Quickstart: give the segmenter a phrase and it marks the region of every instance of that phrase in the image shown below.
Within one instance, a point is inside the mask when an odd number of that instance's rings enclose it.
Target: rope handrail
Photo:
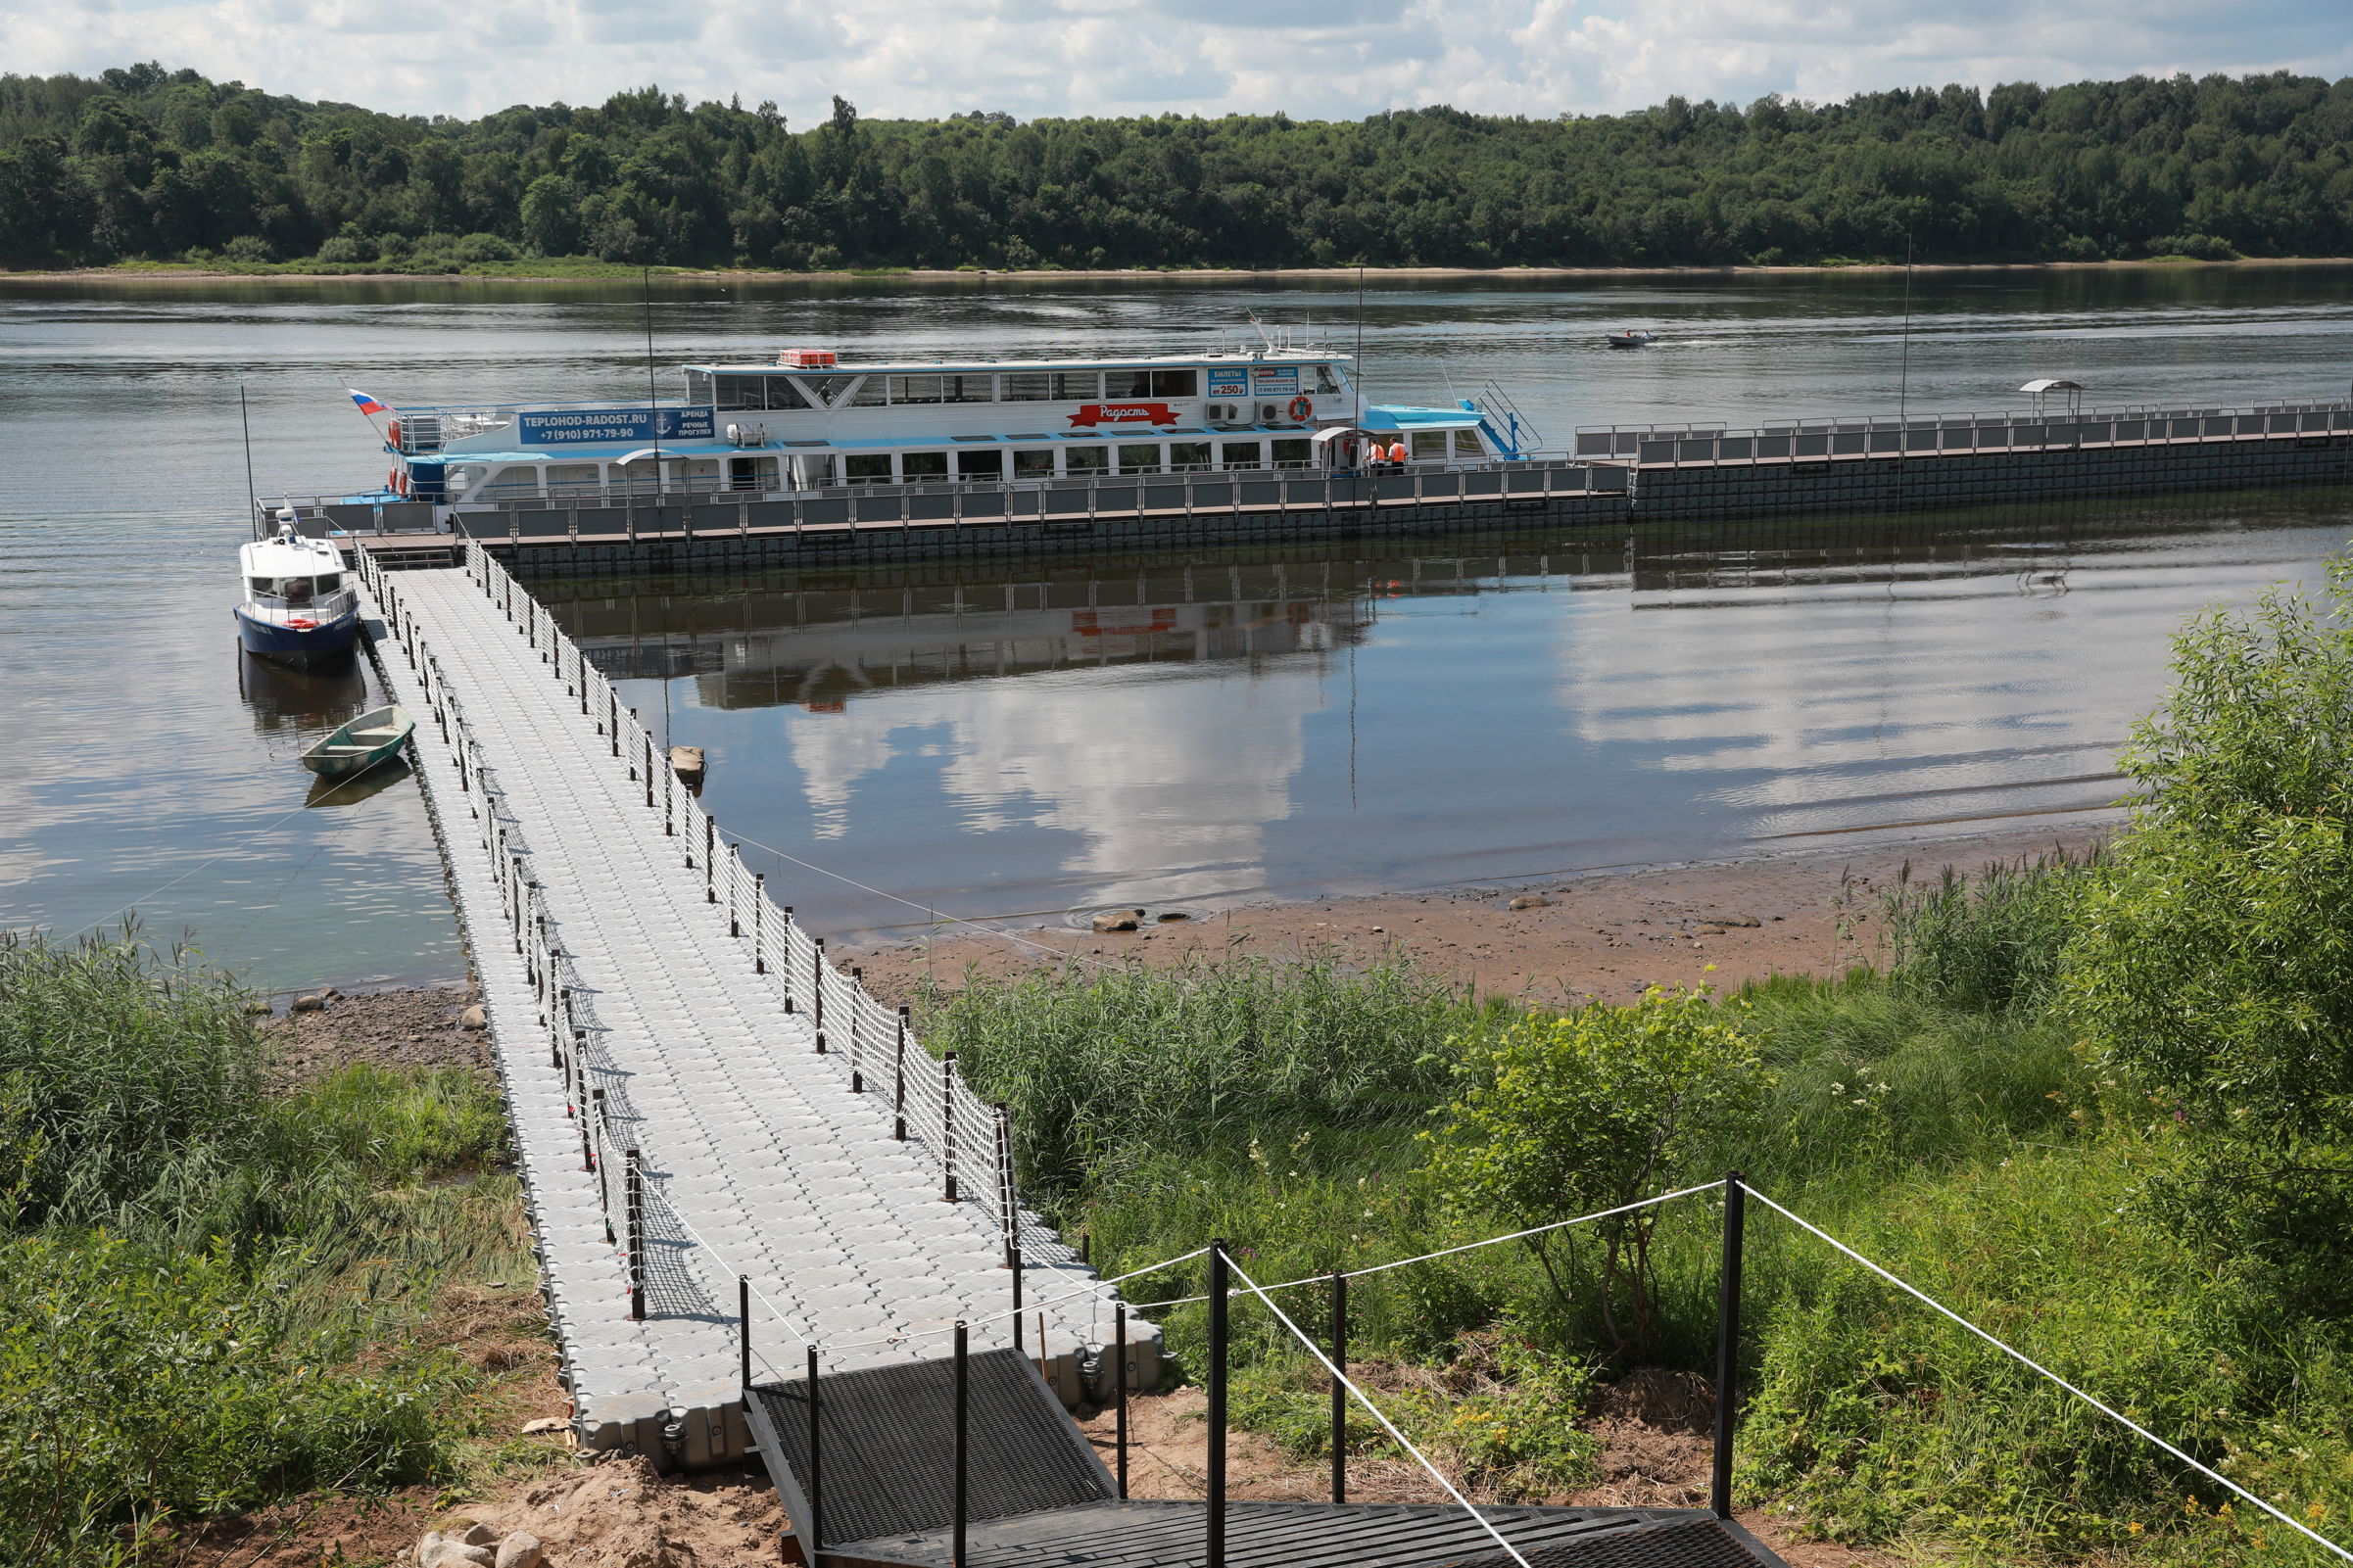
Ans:
[[[2345,1561],[2353,1562],[2353,1552],[2321,1535],[2272,1503],[2201,1462],[2063,1377],[2017,1350],[1780,1204],[1750,1183],[1743,1182],[1748,1194],[1863,1267],[2181,1461]]]
[[[1382,1410],[1296,1324],[1227,1253],[1226,1265],[1348,1393],[1383,1427],[1397,1444],[1413,1456],[1521,1568],[1531,1568],[1524,1556],[1496,1528],[1490,1520],[1393,1424]]]

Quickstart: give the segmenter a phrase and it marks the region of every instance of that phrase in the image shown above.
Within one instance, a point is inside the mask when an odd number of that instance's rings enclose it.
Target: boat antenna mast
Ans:
[[[1361,428],[1364,405],[1364,392],[1363,388],[1364,366],[1365,265],[1360,261],[1357,296],[1355,352],[1351,368],[1351,380],[1355,393],[1355,413],[1353,423]]]
[[[663,487],[662,459],[660,446],[660,413],[658,404],[650,294],[649,266],[642,269],[643,304],[647,345],[647,366],[648,386],[648,415],[652,433],[654,481],[654,501],[658,514]]]
[[[247,504],[256,539],[263,537],[258,496],[255,492],[255,486],[246,386],[241,377],[239,386],[240,402],[240,419],[243,442],[247,499]]]

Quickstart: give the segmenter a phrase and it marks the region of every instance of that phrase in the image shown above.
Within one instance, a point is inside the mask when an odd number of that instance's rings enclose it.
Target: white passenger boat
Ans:
[[[243,647],[259,656],[291,665],[309,665],[342,657],[352,650],[360,626],[356,592],[347,584],[340,550],[326,540],[303,537],[292,512],[282,512],[276,536],[242,545],[239,551],[241,582],[246,596],[234,611]]]
[[[442,528],[457,508],[530,501],[584,507],[720,494],[749,501],[879,486],[1045,484],[1077,477],[1387,467],[1399,444],[1409,466],[1460,466],[1518,456],[1519,424],[1467,400],[1450,408],[1359,404],[1350,356],[1269,338],[1264,344],[1181,355],[1009,360],[857,358],[827,350],[785,350],[771,362],[705,362],[683,365],[683,397],[658,402],[428,405],[361,404],[390,413],[384,432],[393,466],[385,490],[344,502],[428,502]]]

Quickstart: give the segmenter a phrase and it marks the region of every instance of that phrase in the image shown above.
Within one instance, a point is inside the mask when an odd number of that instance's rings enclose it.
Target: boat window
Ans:
[[[1211,466],[1211,445],[1206,442],[1176,442],[1170,445],[1169,459],[1171,470],[1176,472],[1196,472],[1208,470]]]
[[[809,376],[801,378],[799,383],[820,404],[830,406],[836,404],[844,390],[854,378],[842,375]]]
[[[1035,451],[1024,450],[1013,452],[1015,478],[1043,478],[1053,476],[1055,452],[1051,450]]]
[[[959,477],[969,480],[1000,481],[1003,477],[1003,451],[999,450],[977,451],[965,450],[957,452]]]
[[[891,457],[888,453],[876,454],[859,453],[844,455],[844,478],[846,484],[888,484],[892,479]]]
[[[798,410],[808,407],[808,402],[791,376],[770,375],[763,378],[765,393],[765,407],[774,410]]]
[[[1095,371],[1053,372],[1054,401],[1090,401],[1102,396],[1102,378],[1100,373]]]
[[[943,378],[936,374],[888,376],[889,402],[893,404],[933,404],[942,402],[941,385]]]
[[[1308,467],[1312,460],[1312,443],[1305,439],[1280,439],[1270,442],[1273,465],[1277,467]]]
[[[1065,472],[1072,475],[1095,475],[1109,472],[1108,448],[1101,446],[1075,446],[1065,449]]]
[[[879,375],[865,377],[850,400],[852,406],[881,406],[888,402],[888,378]]]
[[[1454,449],[1456,456],[1476,458],[1484,455],[1484,451],[1478,432],[1471,429],[1458,429],[1454,434]]]
[[[1152,373],[1148,370],[1112,370],[1104,373],[1104,397],[1112,399],[1142,399],[1152,397]]]
[[[834,459],[831,455],[795,454],[791,459],[792,482],[796,489],[812,489],[834,484]]]
[[[1161,471],[1163,450],[1159,444],[1123,444],[1118,449],[1119,472],[1124,475],[1156,473]]]
[[[1156,370],[1150,373],[1150,395],[1156,398],[1191,398],[1197,396],[1198,372],[1191,368]]]
[[[715,401],[714,378],[710,372],[688,370],[686,374],[686,402],[691,404],[710,404]]]
[[[1052,397],[1055,378],[1049,371],[1006,372],[1000,378],[1000,396],[1002,401],[1011,402],[1048,401]]]
[[[945,451],[904,452],[901,458],[903,478],[910,483],[946,478],[948,471],[948,455]]]
[[[294,577],[283,579],[280,584],[279,595],[289,606],[309,603],[312,595],[312,580],[308,578]]]
[[[271,594],[274,590],[273,580],[266,577],[250,577],[249,582],[250,592],[257,594]]]
[[[321,573],[315,580],[317,591],[322,594],[334,593],[342,587],[342,574],[338,572]]]
[[[1344,390],[1343,384],[1335,375],[1333,366],[1326,364],[1318,364],[1313,367],[1313,374],[1315,391],[1320,394],[1336,394]]]
[[[994,401],[993,390],[993,376],[988,374],[942,375],[942,401],[949,403],[986,403]]]
[[[1415,431],[1412,436],[1411,453],[1414,458],[1419,460],[1443,459],[1447,456],[1448,437],[1445,431]]]
[[[1229,469],[1257,469],[1264,462],[1263,446],[1257,442],[1224,443],[1223,450],[1224,465]]]
[[[547,489],[553,495],[575,495],[598,492],[601,487],[601,473],[600,465],[593,463],[550,464],[546,470]]]

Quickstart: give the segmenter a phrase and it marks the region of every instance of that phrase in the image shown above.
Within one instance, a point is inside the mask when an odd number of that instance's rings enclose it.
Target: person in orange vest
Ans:
[[[1403,469],[1409,461],[1409,449],[1401,436],[1389,447],[1387,455],[1390,463],[1399,469]]]

